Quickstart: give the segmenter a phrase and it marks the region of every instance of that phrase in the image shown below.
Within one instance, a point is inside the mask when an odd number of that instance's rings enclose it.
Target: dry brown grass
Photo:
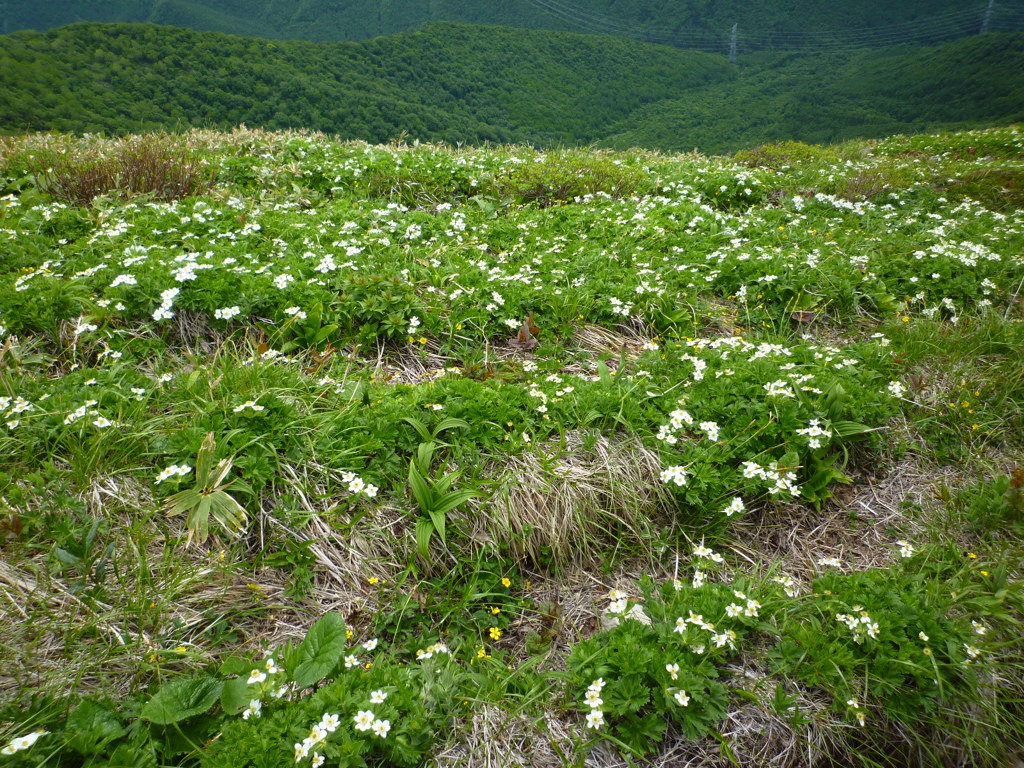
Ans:
[[[620,546],[630,549],[649,539],[654,526],[669,519],[673,506],[670,496],[659,479],[660,457],[636,438],[567,432],[560,442],[548,442],[520,455],[509,457],[490,471],[496,489],[487,501],[479,502],[457,524],[461,530],[469,530],[474,541],[486,543],[535,563],[552,562],[563,565],[595,562]]]

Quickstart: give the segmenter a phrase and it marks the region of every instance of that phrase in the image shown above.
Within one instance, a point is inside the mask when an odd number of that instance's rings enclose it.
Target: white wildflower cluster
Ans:
[[[258,412],[262,411],[266,408],[252,399],[232,408],[234,413],[240,413],[248,409],[254,412]]]
[[[239,315],[241,310],[237,305],[234,306],[215,309],[214,313],[215,319],[229,320]]]
[[[866,712],[861,708],[857,698],[852,698],[846,701],[847,706],[851,709],[861,727],[865,726],[866,722]]]
[[[907,389],[903,384],[898,381],[892,380],[887,387],[887,391],[895,397],[900,398],[906,393]]]
[[[799,592],[795,579],[793,577],[786,575],[773,577],[773,581],[781,585],[786,595],[792,598],[797,596]]]
[[[591,683],[585,694],[584,700],[590,711],[586,717],[586,728],[597,730],[604,724],[604,714],[600,707],[604,704],[601,695],[605,683],[603,678],[598,678]]]
[[[174,317],[174,313],[170,311],[173,306],[175,298],[179,295],[181,289],[175,288],[171,288],[161,292],[161,303],[155,311],[151,314],[154,321],[168,320]]]
[[[157,475],[155,483],[159,484],[172,477],[183,477],[189,474],[193,469],[187,465],[169,465]]]
[[[795,470],[779,470],[777,462],[770,463],[766,468],[753,461],[745,461],[742,465],[743,477],[749,479],[761,479],[772,484],[768,492],[773,495],[785,492],[794,497],[800,495],[800,490],[796,482],[797,478]]]
[[[423,660],[428,659],[435,655],[450,654],[448,647],[444,643],[438,642],[416,651],[416,658],[419,660]]]
[[[79,420],[88,416],[92,416],[97,420],[101,418],[99,411],[93,407],[98,404],[97,400],[90,399],[83,405],[67,414],[64,419],[64,424],[69,425]]]
[[[20,751],[28,749],[35,744],[40,737],[49,734],[49,731],[41,730],[37,730],[22,736],[16,737],[12,740],[0,750],[0,754],[7,755],[12,755]]]
[[[346,471],[342,473],[342,481],[347,484],[349,492],[353,494],[362,494],[370,498],[374,498],[380,489],[376,486],[365,482],[362,478],[351,472]]]
[[[795,430],[797,434],[805,436],[808,440],[808,444],[811,449],[818,449],[822,447],[822,439],[827,441],[832,435],[832,431],[822,428],[818,419],[811,419],[807,428],[799,429]]]
[[[757,600],[750,598],[744,593],[738,590],[734,590],[734,596],[741,602],[735,603],[731,603],[726,609],[726,615],[730,617],[735,617],[744,616],[750,618],[755,618],[759,616],[759,611],[762,606]]]
[[[836,613],[836,620],[846,625],[853,634],[853,638],[856,643],[863,644],[865,637],[869,637],[873,639],[877,639],[880,629],[878,623],[872,620],[871,616],[859,606],[854,606],[852,610],[857,614],[846,614]]]
[[[722,512],[726,517],[730,517],[734,515],[744,512],[746,508],[742,498],[743,497],[737,496],[731,500],[730,504],[725,507]]]
[[[314,724],[302,742],[294,744],[294,756],[296,764],[310,755],[310,751],[327,739],[330,734],[337,730],[340,725],[340,717],[336,714],[325,712],[318,723]],[[312,756],[312,768],[318,768],[325,761],[317,752],[313,751]]]
[[[904,540],[898,540],[896,543],[899,548],[899,554],[901,558],[908,559],[913,557],[915,550],[911,544]]]
[[[292,306],[285,309],[284,313],[298,320],[305,320],[307,317],[307,313],[298,306]]]
[[[391,728],[390,721],[381,719],[376,717],[372,710],[361,710],[353,718],[356,731],[372,731],[375,736],[382,739],[386,738]]]
[[[634,307],[633,303],[629,302],[624,302],[615,297],[610,297],[609,302],[611,306],[611,313],[625,317],[629,317]]]
[[[677,465],[668,467],[660,473],[660,478],[662,482],[667,484],[672,483],[678,486],[684,486],[687,482],[687,473],[685,468]]]

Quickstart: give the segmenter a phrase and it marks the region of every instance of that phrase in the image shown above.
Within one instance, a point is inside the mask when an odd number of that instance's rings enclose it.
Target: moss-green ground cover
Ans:
[[[1008,765],[1022,737],[1020,530],[1022,491],[1024,135],[1016,127],[819,148],[789,142],[726,157],[339,143],[319,135],[249,132],[108,140],[33,135],[0,143],[0,472],[3,761],[12,765],[613,765],[642,757],[664,765]]]

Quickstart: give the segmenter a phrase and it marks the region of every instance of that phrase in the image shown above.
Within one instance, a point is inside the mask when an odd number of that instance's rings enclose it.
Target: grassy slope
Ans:
[[[379,764],[421,765],[447,746],[473,765],[499,761],[481,741],[529,743],[537,765],[579,764],[601,734],[664,753],[663,765],[717,753],[714,727],[749,768],[776,754],[804,767],[807,743],[820,744],[834,764],[1004,767],[1022,743],[1021,531],[1024,448],[1021,183],[1024,139],[1016,129],[816,148],[789,143],[728,159],[609,153],[344,144],[309,135],[244,132],[111,142],[56,136],[24,136],[0,144],[1,223],[7,258],[0,262],[0,450],[0,581],[12,610],[1,615],[0,743],[39,728],[42,742],[10,760],[18,768],[108,761],[116,765],[294,766],[293,747],[324,711],[341,712],[345,747]],[[71,184],[108,155],[135,158],[148,145],[157,168],[199,158],[216,178],[182,200],[74,199]],[[171,494],[195,488],[206,434],[213,433],[248,521],[237,538],[211,522],[212,541],[186,546],[184,518],[163,513]],[[408,418],[438,430],[453,416],[423,474],[461,471],[454,486],[480,495],[449,514],[446,544],[433,535],[426,558],[416,555],[416,527],[427,519],[407,477],[425,439]],[[282,646],[326,611],[341,611],[353,635],[344,648],[374,668],[347,669],[337,648],[300,689],[333,677],[315,699],[269,694],[300,665]],[[278,647],[276,681],[220,700],[204,694],[173,729],[139,708],[159,685],[202,673],[217,680],[264,667],[261,647]],[[654,629],[633,621],[603,632],[609,586],[638,599],[637,574],[650,572],[666,589],[643,598]],[[393,739],[372,738],[351,728],[372,690],[386,690]],[[740,470],[744,460],[798,469],[802,495],[780,494]],[[607,723],[598,734],[583,728],[585,688],[604,678]],[[672,625],[691,611],[737,633],[735,650],[691,626],[685,638]],[[854,635],[834,615],[865,611],[880,625],[878,641]],[[528,314],[538,325],[535,348],[514,350],[509,337]],[[760,617],[728,614],[735,588],[759,601]],[[441,638],[452,653],[423,661],[414,654]],[[659,481],[660,468],[686,466],[687,484]],[[372,498],[353,489],[347,470],[380,487]],[[256,694],[264,699],[261,719],[237,716]],[[830,431],[823,446],[810,445],[812,417]],[[721,565],[696,552],[699,540],[725,556]],[[798,596],[787,596],[773,576],[789,577]],[[643,729],[629,716],[626,698],[644,715]],[[693,696],[684,709],[672,692],[678,685]],[[498,712],[504,737],[486,740]],[[746,511],[724,512],[738,496]],[[173,316],[153,317],[162,300]]]

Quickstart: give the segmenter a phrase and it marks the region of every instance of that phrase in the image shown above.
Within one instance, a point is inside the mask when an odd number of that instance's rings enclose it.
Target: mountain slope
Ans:
[[[736,76],[722,57],[614,38],[440,23],[418,31],[357,43],[278,42],[150,25],[74,25],[45,33],[20,33],[0,38],[0,127],[10,131],[50,129],[123,132],[182,125],[231,126],[241,122],[275,128],[304,127],[383,142],[405,132],[415,138],[471,142],[487,141],[588,142],[603,136],[607,127],[646,103],[677,96],[694,87]]]
[[[45,33],[25,32],[0,37],[0,131],[43,130],[129,132],[162,128],[251,126],[317,129],[344,137],[384,142],[403,134],[412,139],[458,142],[526,142],[540,145],[601,143],[608,146],[722,152],[784,138],[823,142],[942,127],[970,127],[1024,120],[1024,35],[984,35],[936,47],[806,54],[757,54],[737,70],[721,56],[608,37],[437,22],[417,31],[360,42],[283,42],[152,25],[73,25]]]
[[[727,52],[731,26],[738,23],[741,49],[819,47],[845,43],[872,45],[947,40],[978,32],[986,16],[987,0],[902,0],[899,4],[882,0],[862,0],[856,3],[825,3],[815,0],[679,0],[668,4],[651,0],[506,0],[486,3],[476,0],[206,0],[8,0],[0,6],[0,31],[10,32],[22,29],[44,30],[75,22],[147,22],[272,38],[318,40],[358,40],[405,31],[438,20],[626,36],[646,41]],[[1019,0],[999,0],[989,15],[990,31],[1024,30],[1024,4]]]
[[[649,146],[669,150],[690,150],[696,146],[706,152],[725,152],[753,144],[797,138],[806,142],[822,143],[936,129],[952,129],[1024,121],[1024,35],[982,35],[933,48],[874,51],[762,60],[762,66],[741,67],[735,80],[692,91],[682,100],[666,100],[641,108],[614,127],[602,144],[611,147]]]

